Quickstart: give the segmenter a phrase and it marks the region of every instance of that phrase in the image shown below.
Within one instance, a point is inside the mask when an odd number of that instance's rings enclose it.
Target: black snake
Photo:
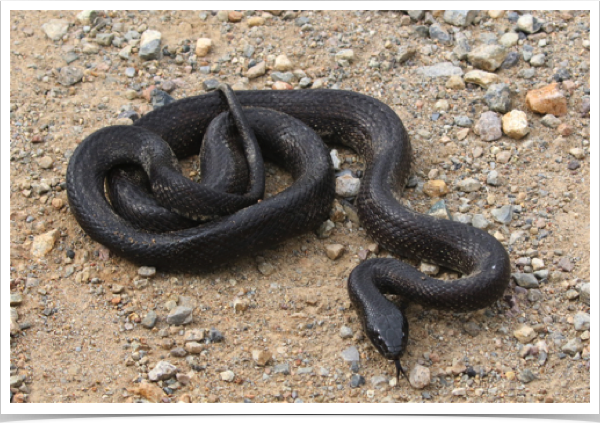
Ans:
[[[233,96],[227,86],[218,91],[179,100],[150,112],[130,126],[114,126],[101,129],[87,137],[76,149],[68,165],[67,188],[71,212],[88,235],[117,254],[137,263],[169,270],[190,271],[204,269],[260,250],[317,227],[326,219],[334,197],[333,186],[334,177],[327,151],[319,137],[346,145],[361,154],[367,164],[356,201],[360,221],[370,236],[388,251],[405,257],[423,259],[460,272],[463,278],[451,282],[431,278],[399,260],[378,258],[365,261],[353,270],[348,281],[348,292],[361,317],[365,333],[383,356],[395,362],[398,372],[402,371],[399,360],[406,347],[408,332],[407,320],[396,306],[382,294],[400,294],[404,303],[413,302],[440,309],[466,311],[487,307],[502,296],[510,277],[509,256],[501,244],[487,233],[468,225],[416,213],[401,205],[393,195],[402,191],[410,171],[411,149],[406,130],[397,115],[385,104],[366,95],[341,90],[237,91]],[[263,195],[264,173],[260,152],[289,170],[295,183],[277,195],[257,201]],[[200,145],[202,184],[198,186],[178,173],[177,159],[199,154]],[[188,208],[183,200],[197,195],[201,199]],[[205,133],[219,141],[211,143]],[[127,170],[144,168],[144,172]]]

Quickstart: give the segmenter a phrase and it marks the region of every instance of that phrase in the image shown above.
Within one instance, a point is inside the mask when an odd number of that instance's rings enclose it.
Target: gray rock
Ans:
[[[22,304],[23,298],[22,294],[18,293],[11,293],[10,296],[10,306],[13,307],[18,306]]]
[[[501,69],[508,69],[513,67],[517,65],[519,60],[519,56],[517,52],[512,51],[508,53],[501,66]]]
[[[466,60],[468,57],[469,52],[471,51],[471,47],[469,42],[467,38],[462,38],[459,40],[455,41],[455,46],[452,53],[456,54],[457,58],[460,60]]]
[[[512,273],[511,275],[515,280],[518,285],[524,288],[539,288],[539,283],[537,279],[533,274],[529,273]]]
[[[546,61],[546,55],[542,53],[543,54],[538,54],[531,57],[530,62],[531,66],[537,67],[541,67],[545,65]]]
[[[79,59],[79,56],[74,52],[68,52],[63,58],[67,64],[69,64]]]
[[[218,343],[223,341],[224,337],[220,331],[212,327],[209,331],[208,336],[208,340],[212,343]]]
[[[533,48],[531,45],[525,44],[522,48],[522,53],[524,61],[529,62],[531,59],[533,55]]]
[[[354,52],[352,49],[346,49],[338,51],[335,55],[335,57],[336,61],[345,60],[349,62],[353,61],[355,57]]]
[[[248,79],[254,79],[263,75],[266,73],[266,62],[262,61],[256,64],[256,65],[249,68],[246,75]]]
[[[114,34],[110,33],[101,33],[96,35],[96,37],[95,42],[100,45],[105,46],[109,46],[111,45],[114,38]]]
[[[463,192],[474,192],[479,191],[481,187],[481,183],[477,180],[473,178],[466,178],[460,181],[459,180],[458,186],[459,190]]]
[[[192,315],[193,309],[189,307],[182,306],[178,306],[173,309],[168,315],[166,320],[168,324],[173,325],[183,325],[191,323],[193,318]]]
[[[491,110],[502,114],[507,113],[511,110],[511,94],[510,89],[508,85],[503,83],[498,84],[492,84],[488,89],[484,97],[484,99]]]
[[[398,53],[396,56],[396,61],[400,64],[405,62],[410,59],[416,54],[416,50],[414,47],[410,46],[402,46],[398,48]]]
[[[590,329],[590,314],[582,312],[580,312],[575,315],[574,320],[574,324],[575,330],[579,331],[588,330]]]
[[[365,384],[366,382],[363,376],[362,375],[354,374],[353,374],[351,378],[350,385],[353,388],[357,388]]]
[[[125,75],[130,78],[133,78],[136,74],[136,69],[133,67],[129,67],[125,69]]]
[[[299,84],[300,88],[309,88],[312,84],[312,79],[308,77],[304,77],[300,79]]]
[[[526,384],[536,379],[538,379],[537,378],[530,369],[525,369],[518,375],[518,379],[522,382]]]
[[[212,78],[210,79],[204,80],[202,84],[205,91],[206,90],[207,92],[210,91],[216,90],[220,83],[220,81],[216,79]]]
[[[482,140],[488,142],[496,140],[502,137],[502,123],[500,115],[492,111],[488,111],[483,113],[474,128],[474,131],[479,134]]]
[[[270,74],[271,78],[274,82],[281,81],[288,83],[291,83],[295,78],[294,74],[291,72],[273,72]]]
[[[150,310],[141,322],[142,326],[148,329],[152,329],[155,325],[158,317],[155,311],[151,310]]]
[[[529,289],[527,293],[527,297],[528,301],[533,302],[537,302],[543,299],[543,295],[542,292],[538,289]]]
[[[454,118],[454,122],[456,126],[463,127],[471,127],[473,124],[473,122],[469,117],[465,116],[458,116]]]
[[[538,19],[530,14],[525,14],[520,17],[517,22],[517,26],[520,30],[529,34],[532,34],[540,30],[544,22]]]
[[[478,10],[445,10],[443,17],[445,22],[455,26],[460,26],[462,27],[470,25],[479,12]]]
[[[177,371],[177,367],[166,361],[159,361],[155,367],[148,373],[148,377],[150,381],[154,381],[165,380],[169,379],[175,375]]]
[[[513,209],[512,205],[505,205],[498,209],[498,208],[494,209],[491,211],[492,215],[493,216],[495,221],[505,224],[509,223],[512,219]]]
[[[409,374],[409,382],[411,386],[417,389],[422,389],[429,385],[431,380],[431,377],[429,368],[416,364],[411,370]]]
[[[446,45],[450,45],[452,42],[452,38],[450,34],[446,31],[436,22],[429,27],[429,34],[430,38],[436,40],[442,44]]]
[[[444,200],[438,200],[427,212],[427,214],[432,216],[434,217],[452,220],[452,217],[446,205]]]
[[[355,362],[359,361],[359,353],[356,347],[354,346],[350,346],[352,347],[349,347],[343,351],[342,351],[341,355],[344,361],[349,362]]]
[[[301,367],[297,369],[296,374],[300,374],[298,375],[305,374],[312,374],[313,372],[313,368],[311,367]]]
[[[576,337],[578,338],[571,339],[564,345],[563,345],[561,349],[562,351],[563,352],[572,356],[583,351],[583,344],[580,338]]]
[[[160,50],[161,40],[159,39],[154,39],[142,45],[139,51],[139,55],[141,59],[146,60],[151,60],[158,59],[161,49]]]
[[[582,285],[580,289],[580,297],[579,297],[581,301],[589,305],[590,303],[590,283],[586,283]]]
[[[560,259],[558,263],[558,267],[564,272],[570,272],[574,269],[574,265],[568,257],[564,257]]]
[[[42,29],[47,37],[52,40],[57,41],[61,39],[67,33],[69,26],[69,22],[64,20],[50,20],[50,21],[42,25]]]
[[[492,171],[488,172],[486,179],[486,182],[488,185],[497,186],[499,185],[498,174],[499,173],[495,170],[490,170]]]
[[[83,71],[76,67],[66,66],[61,68],[57,79],[60,84],[64,86],[70,86],[75,84],[81,81],[83,77]]]
[[[406,12],[411,19],[415,21],[417,21],[422,20],[425,15],[425,11],[423,10],[410,10]]]
[[[489,226],[490,222],[481,214],[474,214],[473,216],[472,225],[476,228],[481,229],[485,229]]]
[[[319,375],[323,377],[325,377],[329,375],[329,370],[327,368],[321,367],[320,367],[319,371]]]
[[[324,239],[329,237],[335,227],[335,225],[332,221],[328,219],[317,229],[317,235],[320,239]]]
[[[387,377],[383,375],[378,375],[380,376],[375,376],[371,378],[371,384],[376,387],[380,385],[387,385],[388,383],[388,379]]]
[[[469,225],[472,223],[472,215],[468,214],[460,213],[454,213],[453,218],[453,220],[458,222],[461,223]]]
[[[560,119],[555,116],[551,114],[546,114],[541,120],[540,122],[545,126],[551,128],[556,128],[562,123]]]
[[[480,333],[481,329],[480,325],[475,322],[467,322],[463,327],[466,333],[474,337],[478,335]]]
[[[426,66],[417,68],[417,74],[429,77],[445,77],[455,75],[463,76],[463,72],[461,68],[457,66],[455,66],[450,62],[443,62],[430,66]]]
[[[253,55],[255,51],[255,47],[251,45],[248,44],[244,46],[242,54],[245,56],[243,57],[249,58]]]
[[[273,369],[273,373],[276,374],[280,374],[289,375],[290,373],[290,364],[286,362],[286,363],[279,364],[274,366]]]
[[[468,60],[473,66],[486,71],[492,72],[499,68],[508,54],[508,50],[502,46],[493,44],[491,45],[482,45],[471,51],[468,55]]]
[[[353,332],[351,328],[347,326],[342,326],[340,330],[340,337],[343,339],[347,339],[352,337],[353,336]]]

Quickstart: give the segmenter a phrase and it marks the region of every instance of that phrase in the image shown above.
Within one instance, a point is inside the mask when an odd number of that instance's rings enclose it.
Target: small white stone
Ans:
[[[349,174],[347,174],[336,178],[336,194],[344,198],[349,197],[354,197],[358,194],[360,186],[360,179],[356,178]]]

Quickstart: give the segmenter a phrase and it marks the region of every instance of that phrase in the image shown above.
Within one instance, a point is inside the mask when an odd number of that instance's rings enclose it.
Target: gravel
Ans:
[[[577,11],[258,11],[15,11],[11,12],[10,161],[10,281],[11,299],[11,397],[14,402],[398,402],[589,403],[590,397],[590,294],[589,245],[590,152],[590,13]],[[441,200],[443,219],[453,216],[491,233],[504,244],[511,257],[513,279],[503,299],[482,311],[457,314],[411,305],[406,313],[412,329],[403,364],[408,373],[430,371],[425,392],[404,379],[395,380],[395,367],[373,350],[347,297],[344,281],[360,260],[390,255],[383,247],[373,251],[349,195],[340,212],[316,233],[308,233],[261,253],[200,274],[162,273],[139,275],[137,266],[109,252],[83,234],[70,212],[64,179],[69,157],[83,137],[102,127],[132,122],[163,103],[213,90],[216,80],[243,89],[271,89],[287,83],[293,89],[337,88],[358,91],[378,98],[394,110],[405,123],[415,158],[402,202],[419,213]],[[365,170],[363,157],[336,145],[339,168],[360,182]],[[267,195],[284,189],[292,178],[275,166],[267,174]],[[423,190],[430,173],[447,188],[431,199]],[[346,252],[334,261],[326,257],[326,245],[342,244]],[[180,163],[185,175],[199,176],[195,158]],[[165,360],[177,370],[158,377],[156,367]],[[231,305],[237,297],[246,310],[236,314]],[[453,279],[456,274],[442,268],[438,277]],[[188,329],[206,332],[187,341]],[[519,340],[513,333],[523,327],[531,328]],[[459,186],[470,178],[480,185]],[[253,350],[267,352],[253,359]]]

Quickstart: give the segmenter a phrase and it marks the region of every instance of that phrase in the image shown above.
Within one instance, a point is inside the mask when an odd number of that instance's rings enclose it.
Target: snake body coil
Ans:
[[[130,126],[108,127],[93,133],[78,146],[70,161],[67,174],[68,195],[71,211],[87,234],[116,253],[136,263],[174,270],[192,270],[202,269],[262,249],[316,227],[327,217],[333,197],[333,174],[326,149],[315,134],[350,147],[364,157],[366,167],[356,204],[360,220],[370,236],[388,251],[411,258],[422,259],[459,271],[463,278],[449,282],[430,278],[402,262],[392,259],[367,260],[352,271],[348,283],[349,295],[361,316],[366,334],[384,357],[395,361],[400,372],[399,359],[406,347],[408,326],[403,314],[381,293],[402,295],[403,300],[441,309],[468,311],[488,306],[501,297],[509,281],[510,267],[508,254],[497,240],[483,231],[460,223],[419,214],[404,207],[393,196],[404,188],[410,170],[411,150],[406,130],[398,117],[388,106],[370,97],[353,92],[332,90],[292,90],[288,91],[239,91],[235,92],[264,155],[288,168],[295,180],[294,184],[279,194],[224,216],[211,203],[227,204],[229,198],[241,199],[244,195],[234,191],[255,187],[261,177],[255,173],[241,188],[224,188],[216,185],[203,188],[207,207],[198,217],[185,213],[183,229],[141,229],[139,224],[129,222],[115,211],[104,194],[105,180],[114,167],[129,164],[144,167],[152,180],[163,164],[176,167],[175,159],[156,145],[166,141],[178,159],[198,153],[203,137],[211,121],[223,112],[242,113],[218,91],[180,100],[150,112]],[[233,146],[222,151],[214,150],[200,155],[208,158],[206,176],[229,166],[217,163],[217,171],[209,168],[219,155],[229,157],[225,162],[236,162]],[[182,182],[173,187],[160,182],[149,182],[151,190],[163,191],[167,197],[177,194],[188,195],[189,186]],[[245,132],[229,117],[221,117],[229,122],[221,132]],[[197,226],[192,222],[206,215],[217,216],[210,222]],[[264,109],[276,110],[293,118],[286,118]],[[312,129],[290,122],[294,117]],[[119,204],[118,194],[111,194],[111,202]],[[139,204],[138,209],[151,208],[150,202]],[[160,165],[145,157],[158,156]],[[247,168],[254,166],[248,158]]]

